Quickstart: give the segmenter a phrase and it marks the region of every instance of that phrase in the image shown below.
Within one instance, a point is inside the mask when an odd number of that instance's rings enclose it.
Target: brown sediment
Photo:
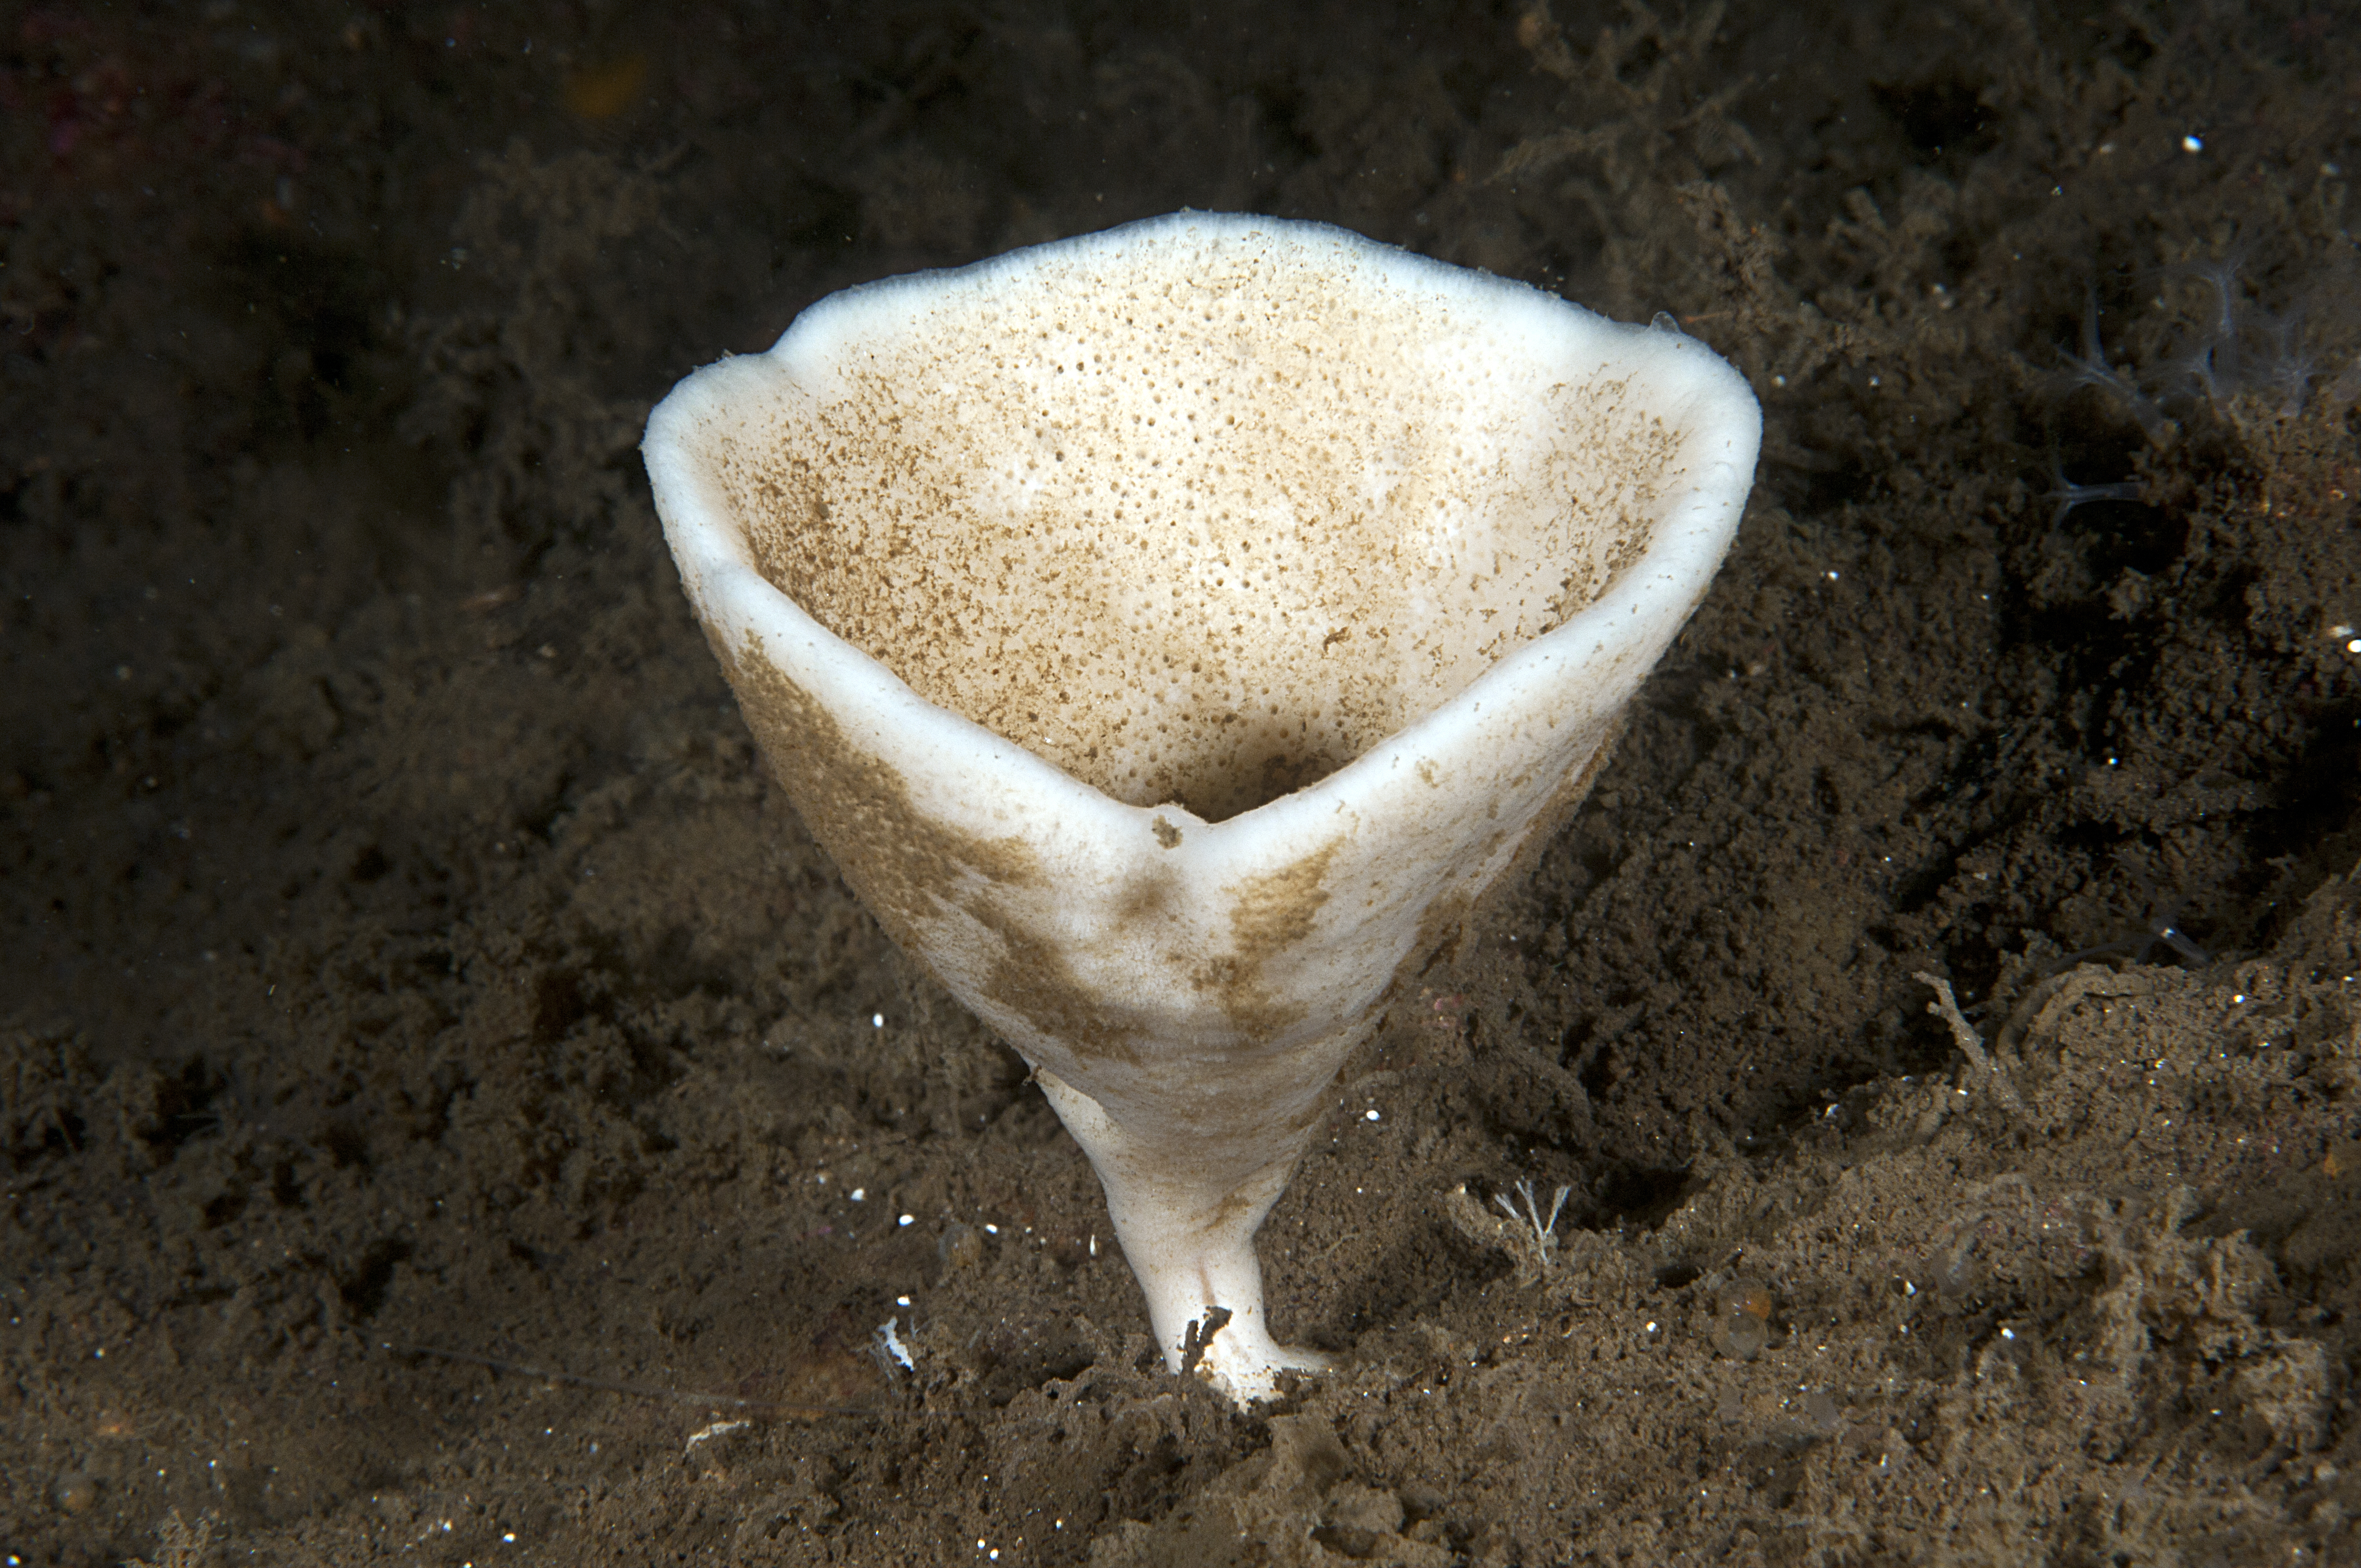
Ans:
[[[925,928],[953,905],[997,939],[992,968],[980,987],[984,999],[1027,1021],[1082,1058],[1137,1063],[1150,1044],[1120,1016],[1115,999],[1101,1000],[1073,973],[1069,945],[1042,937],[1013,906],[1012,894],[1041,893],[1049,885],[1037,855],[1020,838],[975,835],[918,808],[900,771],[852,740],[831,715],[755,644],[724,659],[724,667],[771,767],[814,833],[895,942],[922,964],[929,948]],[[1152,875],[1142,874],[1131,908],[1144,912],[1161,899]]]
[[[2325,386],[2353,356],[2349,318],[2313,311],[2324,366],[2304,409],[2172,398],[2169,448],[2097,389],[2046,394],[2096,283],[2112,355],[2157,381],[2206,333],[2204,290],[2159,270],[2245,246],[2255,310],[2327,300],[2350,248],[2354,42],[2334,7],[1140,7],[1073,29],[1025,7],[730,7],[634,45],[631,8],[305,7],[23,7],[0,72],[29,107],[0,139],[0,499],[7,679],[0,684],[0,1162],[10,1325],[0,1340],[0,1540],[32,1563],[164,1562],[159,1525],[209,1513],[225,1560],[971,1562],[1119,1568],[1221,1558],[1240,1537],[1312,1562],[1933,1562],[1988,1541],[2063,1562],[2361,1562],[2361,1456],[2348,1371],[2361,1357],[2356,704],[2361,456]],[[1312,1149],[1262,1236],[1273,1332],[1341,1355],[1278,1420],[1237,1417],[1137,1354],[1144,1323],[1093,1177],[1012,1058],[890,948],[759,762],[681,600],[631,455],[649,397],[726,343],[754,349],[829,289],[1204,200],[1282,203],[1642,320],[1662,308],[1745,368],[1767,404],[1764,475],[1736,554],[1573,820],[1534,839],[1427,981],[1451,1007],[1403,1006],[1305,1114]],[[1910,971],[1940,965],[1988,1036],[2065,954],[2138,935],[2166,904],[2216,962],[2089,971],[2017,1021],[2026,1117],[1979,1096]],[[702,1410],[375,1353],[392,1340],[632,1385],[915,1412],[752,1428],[680,1463]],[[588,146],[551,144],[566,69],[642,49],[649,77]],[[1548,1271],[1447,1203],[1573,1184]],[[1769,1288],[1792,1332],[1745,1364],[1712,1353],[1716,1282],[1741,1273]],[[891,1382],[860,1346],[893,1316],[923,1370]],[[995,1225],[980,1266],[937,1272],[950,1222]],[[2056,516],[2053,472],[2141,495]],[[1388,646],[1362,621],[1332,664]]]
[[[1367,292],[1354,311],[1329,309],[1338,274],[1288,251],[1196,250],[1174,237],[1126,259],[1125,270],[1068,254],[1037,263],[1022,292],[975,280],[908,326],[873,328],[816,398],[715,440],[708,455],[766,579],[834,632],[886,665],[917,691],[1132,806],[1176,801],[1217,822],[1312,784],[1449,699],[1494,663],[1592,602],[1643,552],[1692,439],[1648,411],[1645,377],[1571,377],[1507,408],[1476,400],[1488,358],[1518,347],[1482,337],[1483,310],[1408,288]],[[1467,377],[1405,374],[1411,361],[1455,354]],[[1605,337],[1567,353],[1609,361],[1631,347]],[[1357,629],[1372,634],[1329,658]]]

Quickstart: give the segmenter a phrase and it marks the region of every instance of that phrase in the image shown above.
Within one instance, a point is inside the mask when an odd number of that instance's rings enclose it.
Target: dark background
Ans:
[[[2361,856],[2361,459],[2349,172],[2361,166],[2361,49],[2331,6],[1123,6],[214,4],[29,6],[0,13],[0,1545],[33,1563],[311,1561],[1153,1562],[2354,1562],[2354,1113],[2351,870]],[[821,293],[1187,205],[1321,219],[1640,320],[1667,310],[1744,371],[1765,406],[1764,455],[1738,547],[1578,820],[1422,974],[1340,1086],[1335,1126],[1264,1233],[1278,1328],[1345,1359],[1279,1413],[1238,1413],[1158,1370],[1093,1178],[1011,1056],[882,938],[765,779],[664,554],[635,452],[647,408],[694,365],[763,346]],[[1946,973],[2022,1087],[2014,1110],[1927,1014],[1919,971]],[[1482,1217],[1516,1179],[1572,1189],[1550,1257]],[[1748,1285],[1776,1303],[1763,1348],[1730,1332]],[[870,1354],[889,1315],[918,1361],[906,1376]]]

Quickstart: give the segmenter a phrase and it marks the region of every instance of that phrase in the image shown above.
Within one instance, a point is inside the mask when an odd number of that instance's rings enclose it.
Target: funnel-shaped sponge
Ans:
[[[683,381],[653,416],[644,453],[683,580],[776,776],[887,930],[1022,1052],[1096,1168],[1169,1359],[1180,1365],[1191,1325],[1218,1323],[1201,1365],[1238,1398],[1268,1393],[1277,1369],[1317,1363],[1270,1340],[1251,1238],[1322,1114],[1323,1093],[1404,965],[1425,958],[1529,839],[1579,802],[1631,696],[1702,596],[1737,526],[1760,439],[1756,402],[1726,364],[1673,328],[1622,326],[1524,286],[1422,259],[1320,225],[1191,212],[835,295],[805,313],[768,354],[723,361]]]

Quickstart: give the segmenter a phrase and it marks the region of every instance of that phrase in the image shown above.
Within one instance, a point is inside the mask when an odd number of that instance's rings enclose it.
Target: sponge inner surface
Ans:
[[[1638,332],[1516,284],[1411,258],[1329,228],[1191,214],[839,295],[807,313],[774,353],[785,373],[716,433],[712,453],[730,507],[770,583],[917,690],[1129,805],[1177,804],[1218,821],[1313,783],[1445,702],[1501,657],[1592,604],[1647,548],[1652,529],[1684,486],[1686,440],[1645,393]]]

